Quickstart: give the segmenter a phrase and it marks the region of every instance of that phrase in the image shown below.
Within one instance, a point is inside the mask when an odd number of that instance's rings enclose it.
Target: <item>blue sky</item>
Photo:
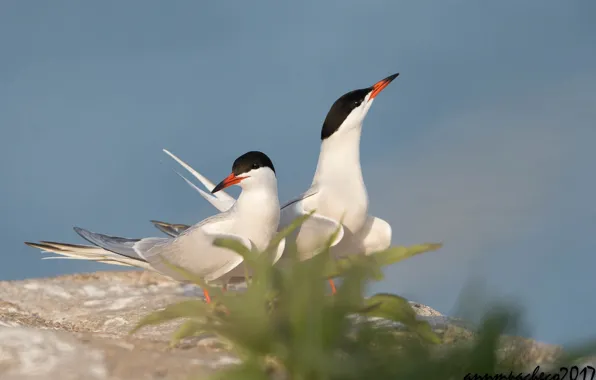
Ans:
[[[109,234],[133,237],[160,236],[149,222],[150,218],[192,224],[215,211],[169,169],[177,167],[160,149],[167,148],[215,181],[229,174],[233,159],[249,150],[264,150],[276,164],[282,202],[309,186],[318,156],[320,127],[333,100],[349,90],[365,87],[394,72],[402,73],[376,100],[364,123],[362,161],[373,213],[391,222],[396,245],[442,240],[444,249],[389,267],[385,280],[372,289],[399,293],[451,314],[462,287],[472,278],[482,279],[490,296],[511,298],[523,304],[532,337],[559,344],[596,335],[593,322],[596,254],[596,178],[594,174],[596,130],[596,4],[590,0],[561,2],[553,0],[484,2],[468,1],[305,1],[291,5],[273,1],[251,2],[148,1],[56,1],[46,4],[4,0],[0,5],[0,113],[1,233],[4,245],[0,278],[6,280],[117,268],[99,264],[40,260],[40,253],[21,242],[43,240],[82,242],[72,230],[74,225]]]

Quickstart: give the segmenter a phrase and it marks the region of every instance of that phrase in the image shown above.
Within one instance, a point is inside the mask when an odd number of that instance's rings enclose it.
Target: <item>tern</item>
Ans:
[[[287,239],[294,239],[300,259],[308,259],[317,254],[333,233],[338,232],[335,239],[331,244],[331,254],[336,257],[343,257],[350,254],[369,254],[383,250],[391,245],[392,230],[390,224],[382,219],[368,214],[369,200],[363,178],[360,161],[360,142],[364,120],[374,100],[400,73],[396,73],[381,80],[369,87],[348,92],[336,100],[331,107],[323,123],[320,137],[321,143],[319,159],[312,183],[309,189],[298,197],[281,206],[280,230],[297,218],[315,210],[314,214]],[[220,192],[214,195],[202,190],[179,173],[178,174],[204,198],[221,212],[234,207],[236,200],[225,192]],[[189,226],[153,220],[151,222],[161,231],[171,236],[176,236],[186,230]],[[214,188],[214,184],[183,161],[168,151],[163,151],[171,157],[192,174],[209,190]],[[331,291],[335,293],[334,283],[330,279]]]
[[[243,258],[231,250],[213,245],[214,239],[223,238],[236,240],[249,249],[265,250],[277,232],[280,216],[280,206],[278,198],[277,180],[273,163],[266,154],[256,151],[251,151],[237,158],[233,164],[232,173],[211,190],[213,194],[233,185],[238,185],[242,190],[235,204],[226,210],[185,229],[174,237],[133,239],[109,236],[92,232],[76,227],[75,231],[94,246],[42,241],[38,243],[25,242],[27,245],[64,256],[45,257],[46,259],[54,258],[91,260],[111,264],[137,267],[158,272],[180,282],[186,282],[179,273],[166,264],[164,260],[194,273],[208,282],[222,283],[225,287],[228,282],[236,278],[244,278]],[[285,245],[285,239],[280,242],[273,259],[273,263],[277,262],[283,253]],[[203,289],[206,301],[211,302],[207,290]]]

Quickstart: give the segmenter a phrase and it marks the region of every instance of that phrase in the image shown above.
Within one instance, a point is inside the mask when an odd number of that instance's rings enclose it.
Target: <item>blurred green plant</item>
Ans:
[[[489,313],[483,321],[473,342],[468,339],[462,344],[441,345],[441,339],[426,321],[419,319],[407,300],[395,294],[376,294],[368,298],[364,297],[365,287],[370,281],[382,279],[381,268],[421,253],[438,249],[442,244],[425,244],[409,247],[395,247],[367,256],[355,255],[339,260],[330,258],[329,246],[334,237],[330,237],[326,248],[312,259],[300,262],[294,249],[287,250],[284,265],[270,265],[278,243],[303,223],[308,214],[279,233],[264,252],[252,251],[231,240],[217,240],[216,245],[229,248],[241,255],[252,274],[245,292],[224,292],[181,268],[173,267],[193,283],[208,290],[214,301],[210,305],[199,299],[182,301],[150,314],[141,320],[131,333],[145,326],[159,324],[179,318],[186,319],[172,335],[172,346],[185,338],[215,333],[242,360],[241,364],[216,372],[215,379],[269,379],[273,377],[295,380],[384,379],[463,379],[466,374],[518,373],[523,371],[518,352],[510,350],[508,354],[499,356],[499,338],[504,331],[517,324],[516,313],[501,311]],[[335,295],[327,295],[325,278],[340,277],[342,281]],[[374,323],[378,318],[401,323],[405,328],[398,328],[394,325]]]

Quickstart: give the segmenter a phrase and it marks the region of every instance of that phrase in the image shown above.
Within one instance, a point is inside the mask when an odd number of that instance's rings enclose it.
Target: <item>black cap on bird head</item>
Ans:
[[[321,135],[321,140],[324,140],[334,134],[340,127],[353,110],[361,106],[364,101],[369,94],[368,103],[373,99],[395,79],[400,73],[396,73],[385,78],[371,86],[366,88],[351,91],[343,95],[338,99],[334,103],[330,109],[323,124]]]
[[[247,174],[248,172],[262,168],[270,168],[275,174],[275,170],[272,162],[267,155],[259,151],[251,151],[242,155],[235,160],[232,167],[232,173],[217,185],[211,192],[214,193],[230,186],[240,183],[243,179],[248,178]]]

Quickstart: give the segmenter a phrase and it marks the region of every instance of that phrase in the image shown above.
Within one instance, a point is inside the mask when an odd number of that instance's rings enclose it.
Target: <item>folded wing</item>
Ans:
[[[206,282],[217,280],[239,265],[243,260],[242,256],[226,248],[217,247],[213,245],[214,239],[221,238],[236,240],[250,250],[252,245],[248,239],[232,234],[216,233],[206,233],[200,229],[195,229],[174,239],[149,238],[139,241],[135,246],[135,250],[156,270],[180,281],[186,280],[180,273],[171,267],[168,263],[181,267],[203,278]]]

